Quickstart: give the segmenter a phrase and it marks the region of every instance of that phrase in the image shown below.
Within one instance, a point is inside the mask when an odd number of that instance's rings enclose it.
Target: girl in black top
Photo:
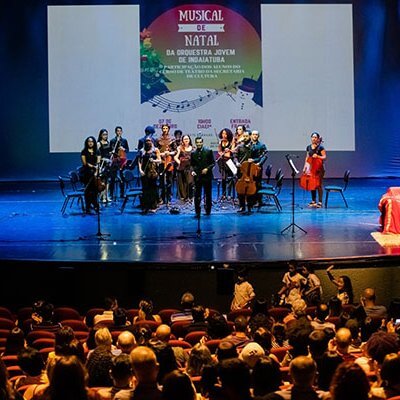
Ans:
[[[96,140],[92,135],[85,140],[84,144],[84,148],[81,152],[81,158],[83,169],[83,175],[82,179],[85,186],[85,194],[84,192],[85,199],[86,213],[89,215],[91,204],[97,212],[98,209],[97,192],[96,178],[95,175],[97,168],[97,166],[100,161],[100,153],[97,148],[96,144]]]
[[[108,139],[108,131],[105,129],[101,129],[98,136],[97,147],[100,153],[101,158],[100,169],[100,174],[105,182],[106,182],[106,186],[104,190],[100,194],[100,200],[104,203],[113,200],[107,196],[109,185],[108,181],[110,176],[110,167],[111,161],[110,159],[112,150],[110,142]]]

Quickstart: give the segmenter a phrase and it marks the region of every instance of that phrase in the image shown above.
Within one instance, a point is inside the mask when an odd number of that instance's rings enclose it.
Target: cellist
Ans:
[[[307,146],[306,151],[306,156],[303,171],[304,174],[309,175],[310,179],[311,195],[312,199],[309,205],[311,207],[322,208],[322,199],[323,193],[322,184],[325,171],[324,166],[324,162],[326,159],[326,151],[322,144],[322,138],[318,132],[313,132],[311,135],[311,144]],[[318,203],[317,200],[317,193],[318,191]]]
[[[257,200],[257,195],[256,193],[259,188],[261,180],[261,167],[267,157],[267,149],[265,145],[259,141],[259,131],[253,130],[250,137],[250,133],[244,130],[242,137],[242,142],[238,147],[235,153],[235,163],[239,170],[238,174],[239,176],[239,182],[245,172],[248,171],[242,171],[243,163],[247,162],[247,164],[245,165],[254,164],[252,169],[251,167],[251,172],[255,187],[252,194],[247,194],[247,192],[242,192],[238,189],[237,191],[239,202],[239,213],[244,213],[246,210],[246,201],[249,214],[251,212],[253,207]]]

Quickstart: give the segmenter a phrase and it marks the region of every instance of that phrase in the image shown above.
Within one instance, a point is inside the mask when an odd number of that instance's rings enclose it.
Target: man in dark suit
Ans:
[[[195,207],[196,217],[200,217],[202,191],[204,187],[205,205],[205,211],[207,216],[211,213],[212,199],[212,181],[213,175],[212,170],[215,164],[214,157],[212,150],[208,149],[203,146],[203,140],[200,136],[195,139],[196,150],[191,155],[191,165],[193,169],[192,174],[195,179]]]

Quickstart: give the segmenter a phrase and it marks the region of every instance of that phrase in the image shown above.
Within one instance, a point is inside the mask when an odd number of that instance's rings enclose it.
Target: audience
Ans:
[[[363,292],[361,299],[361,303],[364,308],[365,312],[368,317],[373,318],[383,319],[387,318],[387,310],[385,306],[381,305],[376,305],[376,296],[374,288],[366,288]]]
[[[153,304],[151,300],[141,300],[139,303],[139,308],[138,315],[134,317],[133,322],[134,323],[138,322],[139,321],[154,321],[159,323],[160,325],[162,322],[161,318],[158,314],[153,314]]]
[[[18,327],[14,327],[10,332],[7,338],[4,353],[3,351],[2,356],[9,355],[16,355],[22,350],[25,348],[26,344],[24,332]]]
[[[178,370],[174,370],[166,375],[165,379],[164,379],[162,392],[164,400],[196,400],[198,397],[195,388],[188,375]]]
[[[118,309],[118,302],[116,298],[114,297],[106,297],[104,300],[105,307],[105,311],[101,314],[98,314],[94,316],[93,321],[93,326],[95,326],[100,323],[106,323],[110,325],[114,323],[114,310]],[[91,321],[86,321],[86,322],[89,326],[91,326]]]
[[[193,318],[192,317],[192,309],[195,303],[194,301],[195,301],[193,294],[189,292],[186,292],[182,295],[181,300],[181,311],[177,313],[172,314],[171,317],[171,323],[178,322],[176,321],[181,321],[192,322]]]

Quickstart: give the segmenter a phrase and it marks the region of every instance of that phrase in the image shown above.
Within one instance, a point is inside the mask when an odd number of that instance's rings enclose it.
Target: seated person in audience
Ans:
[[[75,339],[75,335],[73,329],[68,326],[64,326],[59,328],[55,335],[55,350],[48,354],[48,360],[58,356],[70,355],[68,349],[67,349],[71,342]]]
[[[89,353],[87,359],[86,366],[88,373],[88,386],[91,387],[112,386],[112,381],[110,377],[109,372],[112,366],[112,360],[113,356],[112,351],[112,338],[111,334],[107,328],[100,328],[95,335],[96,348]]]
[[[26,347],[26,343],[24,335],[24,332],[18,327],[14,327],[10,332],[7,338],[4,351],[1,355],[3,356],[10,355],[16,355],[22,350]]]
[[[252,399],[250,391],[251,379],[249,367],[242,361],[237,358],[231,358],[233,359],[228,359],[221,362],[219,368],[219,377],[221,384],[220,394],[223,396],[216,398],[220,398],[228,400],[248,400]]]
[[[352,336],[350,330],[347,328],[341,328],[337,330],[337,331],[334,339],[330,341],[329,350],[335,352],[342,357],[343,361],[355,361],[355,356],[350,353],[349,349],[352,342]]]
[[[133,371],[135,375],[137,383],[131,400],[162,400],[162,394],[157,385],[157,380],[159,369],[159,365],[154,351],[147,347],[143,346],[138,346],[130,353],[130,359]]]
[[[343,358],[336,353],[334,353],[327,351],[323,355],[317,364],[318,373],[317,386],[320,390],[325,391],[329,391],[331,381],[334,374],[338,366],[343,363]]]
[[[212,365],[214,362],[210,351],[206,345],[198,343],[193,346],[188,359],[186,368],[186,372],[192,377],[197,376],[201,376],[204,366],[208,365]]]
[[[45,388],[41,395],[35,395],[33,399],[42,400],[69,399],[96,400],[96,392],[89,389],[86,385],[86,371],[82,363],[74,356],[66,356],[54,360],[54,364],[49,375],[50,381],[49,386]]]
[[[1,375],[0,384],[0,388],[1,398],[5,400],[22,400],[24,399],[20,393],[13,388],[12,384],[9,380],[8,378],[8,374],[6,366],[3,361],[0,360],[0,377]]]
[[[371,318],[375,318],[386,319],[387,317],[387,310],[385,306],[381,305],[376,305],[376,296],[374,288],[366,288],[363,292],[363,294],[360,300],[362,305],[363,306],[367,316]]]
[[[231,311],[247,308],[249,308],[253,299],[256,297],[253,286],[248,282],[248,273],[246,268],[242,268],[237,271],[237,282],[235,283],[232,303],[231,304]]]
[[[21,377],[15,381],[14,386],[17,389],[22,386],[27,385],[48,384],[48,379],[45,370],[45,366],[41,355],[38,350],[28,347],[19,352],[18,357],[18,365],[25,375]]]
[[[265,356],[265,352],[264,350],[258,343],[254,342],[250,342],[245,346],[244,347],[241,351],[238,358],[246,363],[250,369],[254,368],[255,365],[257,361]]]
[[[192,322],[193,318],[192,317],[192,307],[193,307],[195,303],[194,302],[195,300],[193,294],[189,292],[186,292],[182,295],[181,300],[181,311],[177,313],[171,315],[171,323],[173,323],[179,321],[183,321]]]
[[[252,380],[253,392],[253,396],[264,396],[270,393],[277,391],[282,384],[282,375],[279,367],[279,363],[275,361],[269,357],[261,357],[255,364],[252,370],[252,375],[251,373]]]
[[[189,376],[186,374],[178,370],[174,370],[166,375],[164,380],[163,387],[162,391],[164,400],[200,400],[202,399],[201,395],[196,393],[196,390]]]
[[[271,332],[267,329],[263,327],[259,327],[254,333],[252,336],[255,343],[257,343],[263,348],[265,355],[270,357],[276,361],[277,362],[279,362],[277,358],[274,354],[271,354],[272,344],[272,336]]]
[[[206,319],[208,316],[208,309],[206,309],[202,306],[201,305],[197,305],[192,308],[192,314],[193,320],[191,324],[189,325],[187,329],[188,333],[196,331],[203,331],[207,332],[208,330],[208,323]]]
[[[238,316],[234,322],[235,331],[223,339],[224,341],[226,340],[232,342],[238,351],[241,349],[248,343],[252,341],[248,335],[249,331],[247,318],[243,316]]]
[[[360,353],[362,352],[361,345],[362,344],[360,332],[360,327],[358,322],[357,319],[350,319],[345,323],[345,328],[349,329],[351,333],[351,344],[349,348],[349,352],[352,353]]]
[[[309,351],[313,359],[316,363],[319,370],[322,357],[328,349],[329,338],[323,330],[313,330],[309,335]]]
[[[130,321],[128,321],[128,317],[125,310],[122,308],[118,308],[114,310],[113,315],[113,320],[114,324],[110,328],[110,330],[114,331],[125,330],[131,330],[132,325]]]
[[[134,323],[144,320],[149,321],[153,321],[157,322],[161,324],[162,322],[161,318],[158,314],[153,314],[153,304],[151,300],[141,300],[139,303],[139,308],[138,315],[134,317],[133,322]]]
[[[375,397],[370,396],[370,385],[366,374],[360,366],[352,362],[345,362],[340,364],[333,377],[330,388],[330,392],[332,399],[339,400],[353,399],[362,400],[371,400]]]
[[[118,302],[116,298],[114,297],[106,297],[104,300],[105,307],[105,311],[101,314],[98,314],[94,316],[93,323],[93,327],[102,322],[105,323],[112,324],[114,320],[114,310],[118,309]],[[90,326],[90,322],[88,321],[87,323],[89,327]]]
[[[295,399],[316,399],[329,399],[330,397],[329,393],[314,389],[314,385],[317,369],[316,364],[312,358],[305,356],[299,356],[292,360],[289,367],[289,372],[293,382],[293,384],[290,388],[276,391],[263,397],[255,397],[256,400],[278,400],[282,399],[286,400]]]
[[[317,305],[321,302],[322,292],[322,288],[320,280],[314,272],[313,268],[308,265],[303,265],[301,268],[301,273],[306,280],[306,282],[302,292],[302,295],[308,306],[313,306]]]
[[[388,399],[396,396],[400,396],[400,358],[399,354],[395,353],[391,353],[386,355],[381,368],[380,375],[382,381],[382,385],[379,397]],[[377,394],[374,390],[373,394]],[[384,393],[382,395],[382,388]]]
[[[43,300],[39,300],[33,304],[32,322],[31,326],[31,330],[44,330],[52,332],[56,332],[62,325],[53,321],[54,309],[53,304]]]
[[[379,331],[374,333],[373,333],[366,343],[365,348],[366,355],[362,357],[357,358],[355,362],[359,364],[367,372],[375,372],[379,370],[383,362],[386,355],[392,353],[397,353],[399,350],[399,344],[397,334]]]
[[[295,301],[301,299],[302,294],[302,289],[305,285],[307,281],[301,274],[297,272],[295,260],[288,263],[288,271],[284,275],[282,281],[283,285],[281,289],[279,290],[278,295],[280,298],[280,305],[291,305]]]
[[[226,319],[222,314],[218,313],[214,313],[207,318],[208,326],[208,335],[209,339],[221,339],[227,336],[231,333],[231,328],[228,323]]]
[[[314,330],[323,330],[326,328],[330,328],[335,331],[336,329],[335,324],[326,320],[329,316],[329,309],[327,305],[328,304],[322,303],[317,306],[316,311],[315,318],[311,321],[311,325]]]
[[[162,324],[157,327],[154,338],[151,340],[158,341],[163,343],[168,344],[171,337],[171,329],[167,324]],[[179,368],[183,368],[185,365],[188,358],[188,353],[184,351],[182,347],[171,346],[174,353],[175,359]]]
[[[259,327],[263,327],[271,330],[272,326],[274,322],[273,318],[269,315],[268,308],[267,300],[262,297],[255,299],[252,309],[252,313],[249,320],[249,325],[252,335]]]
[[[299,298],[295,300],[290,304],[291,310],[291,312],[285,316],[283,320],[284,324],[288,327],[293,321],[304,319],[308,320],[306,312],[307,306],[306,302],[303,299]]]
[[[287,347],[289,346],[288,339],[287,341],[286,327],[284,324],[280,323],[275,323],[272,328],[272,348]]]
[[[289,345],[293,347],[288,350],[284,358],[281,363],[281,367],[287,367],[293,359],[299,356],[304,356],[308,355],[308,350],[309,336],[312,331],[310,324],[306,321],[296,320],[290,324],[287,330],[287,334]]]
[[[137,345],[135,337],[132,332],[128,331],[122,331],[118,336],[116,346],[119,351],[119,354],[128,354],[128,356],[131,352]]]
[[[226,340],[222,340],[219,344],[216,350],[216,356],[219,363],[226,359],[238,357],[238,353],[236,348],[234,344],[230,341]]]
[[[161,385],[164,378],[166,374],[174,370],[178,367],[172,348],[169,344],[151,338],[148,342],[147,346],[151,348],[154,352],[156,356],[159,366],[159,370],[157,378],[158,383]]]
[[[134,383],[132,381],[133,377],[133,373],[131,367],[129,354],[122,354],[115,357],[112,362],[112,366],[110,371],[111,379],[112,377],[113,386],[109,388],[104,388],[97,391],[97,395],[99,400],[130,400],[133,394],[134,387]]]

